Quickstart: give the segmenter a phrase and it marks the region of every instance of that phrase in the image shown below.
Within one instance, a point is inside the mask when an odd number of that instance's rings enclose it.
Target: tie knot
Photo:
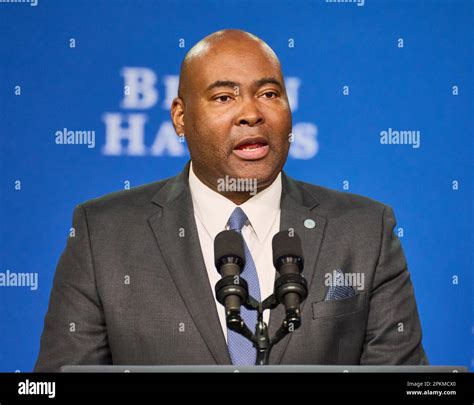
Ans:
[[[239,207],[235,208],[230,217],[228,222],[230,229],[235,231],[240,232],[245,224],[247,223],[248,219],[244,211]]]

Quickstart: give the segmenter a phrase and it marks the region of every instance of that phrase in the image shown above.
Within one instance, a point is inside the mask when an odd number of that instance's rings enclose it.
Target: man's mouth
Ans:
[[[233,152],[238,158],[245,160],[256,160],[264,158],[268,154],[269,150],[269,146],[267,141],[262,136],[257,138],[248,138],[241,141],[239,143],[234,149]]]

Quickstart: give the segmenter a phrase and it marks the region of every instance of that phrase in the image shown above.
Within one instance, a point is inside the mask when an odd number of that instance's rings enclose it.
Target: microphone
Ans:
[[[272,242],[273,254],[273,262],[276,269],[280,275],[275,281],[274,288],[274,295],[277,302],[284,304],[286,312],[286,322],[288,327],[298,328],[301,324],[300,313],[300,305],[306,298],[308,294],[307,282],[301,273],[303,271],[304,263],[301,241],[298,235],[294,233],[293,236],[289,236],[288,231],[281,231],[274,235]]]
[[[244,242],[241,234],[232,230],[226,230],[219,233],[216,237],[214,243],[215,265],[222,278],[215,286],[216,300],[225,307],[227,326],[232,329],[239,326],[241,322],[240,317],[240,309],[241,305],[246,303],[248,298],[248,286],[246,282],[240,275],[245,266],[245,257]]]

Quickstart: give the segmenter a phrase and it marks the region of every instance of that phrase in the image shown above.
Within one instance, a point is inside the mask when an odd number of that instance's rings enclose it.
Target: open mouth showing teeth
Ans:
[[[245,143],[238,146],[234,149],[233,153],[239,158],[243,160],[256,160],[264,158],[268,154],[269,150],[269,144],[262,142],[254,142],[252,143]]]
[[[236,149],[246,151],[255,150],[264,146],[266,146],[266,144],[260,143],[256,143],[252,144],[245,144],[237,147]]]

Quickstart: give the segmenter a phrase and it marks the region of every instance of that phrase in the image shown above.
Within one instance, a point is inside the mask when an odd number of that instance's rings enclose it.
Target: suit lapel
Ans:
[[[308,283],[309,292],[314,283],[316,283],[316,295],[311,298],[316,300],[323,296],[325,292],[324,284],[320,283],[319,277],[317,277],[315,273],[317,259],[323,237],[324,230],[326,223],[326,218],[317,215],[314,209],[319,203],[316,198],[284,173],[282,173],[282,192],[281,207],[280,230],[287,230],[294,229],[294,231],[301,239],[304,258],[304,268],[303,273]],[[285,313],[284,306],[280,305],[271,312],[269,327],[270,337],[274,336],[284,319]],[[291,339],[291,334],[274,346],[270,358],[271,364],[279,364],[286,349]],[[305,220],[313,220],[315,224],[313,228],[305,226]],[[302,319],[302,322],[310,322],[310,319]],[[307,301],[305,301],[301,308],[302,312]]]
[[[166,184],[153,198],[153,202],[162,208],[148,219],[157,241],[158,246],[175,284],[196,326],[217,364],[231,364],[227,346],[220,322],[201,250],[194,214],[192,199],[188,183],[189,162],[181,174],[169,180]]]

